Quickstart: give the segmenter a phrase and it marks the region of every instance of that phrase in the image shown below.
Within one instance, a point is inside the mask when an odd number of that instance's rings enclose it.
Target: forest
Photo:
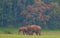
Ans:
[[[54,29],[59,30],[60,28],[60,0],[0,0],[0,27],[16,27],[17,28],[22,26],[33,25],[34,24],[39,25],[43,28],[41,29],[49,29],[53,30]]]

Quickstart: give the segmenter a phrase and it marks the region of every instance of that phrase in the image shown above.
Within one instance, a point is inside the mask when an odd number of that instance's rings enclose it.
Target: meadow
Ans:
[[[60,30],[42,30],[41,36],[32,35],[28,35],[18,34],[18,28],[2,28],[1,26],[0,31],[0,38],[60,38]]]

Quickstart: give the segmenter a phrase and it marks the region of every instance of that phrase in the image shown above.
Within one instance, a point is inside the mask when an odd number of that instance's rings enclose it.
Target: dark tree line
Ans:
[[[49,29],[60,29],[60,23],[59,25],[60,21],[60,7],[59,9],[60,5],[60,1],[59,3],[60,0],[39,0],[41,1],[37,0],[0,0],[0,27],[18,27],[26,25],[35,24],[42,26],[42,28]],[[38,3],[38,1],[39,1],[39,2]]]

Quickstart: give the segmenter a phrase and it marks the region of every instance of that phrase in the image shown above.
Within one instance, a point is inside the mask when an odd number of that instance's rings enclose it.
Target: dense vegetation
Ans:
[[[40,25],[42,28],[44,28],[44,29],[60,29],[60,0],[49,0],[47,1],[47,0],[41,0],[38,2],[37,0],[0,0],[0,27],[20,27],[20,26],[31,25],[31,24],[37,24],[37,25]],[[46,5],[45,7],[44,5]],[[38,6],[38,5],[40,5]],[[38,9],[38,8],[40,8]],[[39,7],[40,6],[40,7]]]

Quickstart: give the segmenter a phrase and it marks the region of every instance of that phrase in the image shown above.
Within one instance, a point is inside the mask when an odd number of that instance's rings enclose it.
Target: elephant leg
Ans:
[[[36,34],[37,35],[41,35],[40,31],[35,32]]]
[[[28,31],[28,33],[27,31],[28,35],[33,35],[32,31]]]
[[[27,35],[27,33],[24,29],[23,34],[23,35]]]
[[[19,29],[18,34],[20,34],[21,30],[20,31]]]
[[[38,35],[37,31],[36,33],[35,31],[36,35]]]
[[[23,35],[25,35],[25,32],[23,32]]]
[[[29,35],[33,35],[33,33],[29,33]]]
[[[41,30],[40,28],[39,35],[41,35]]]

